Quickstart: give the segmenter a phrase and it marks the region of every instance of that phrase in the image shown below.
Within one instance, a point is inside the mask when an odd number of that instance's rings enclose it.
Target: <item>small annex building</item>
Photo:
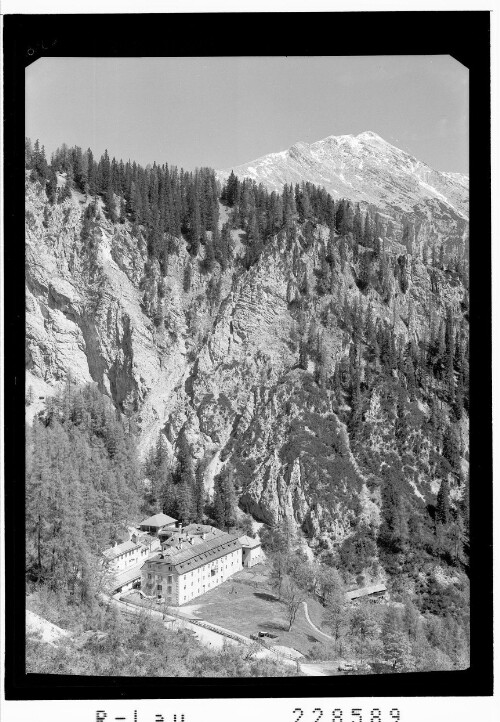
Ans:
[[[128,527],[128,538],[121,542],[113,545],[102,552],[102,565],[109,573],[109,583],[114,593],[123,592],[140,585],[141,573],[141,568],[145,560],[160,549],[160,541],[158,537],[132,527]]]
[[[243,567],[249,568],[261,562],[265,559],[260,540],[244,535],[239,537],[239,540],[242,546],[242,559]]]
[[[242,569],[242,546],[237,535],[231,535],[211,527],[212,531],[179,539],[173,538],[170,544],[166,541],[162,546],[161,552],[151,557],[143,564],[141,572],[141,589],[145,596],[163,599],[167,605],[180,606],[221,584],[234,573]]]
[[[139,529],[144,532],[158,535],[159,531],[165,529],[175,529],[178,522],[173,518],[162,513],[158,513],[141,521],[139,525]]]
[[[149,553],[156,551],[160,548],[160,540],[147,534],[141,534],[136,532],[131,534],[130,539],[104,550],[103,555],[105,563],[109,569],[117,570],[123,570],[144,561]]]
[[[375,585],[367,586],[352,590],[346,593],[346,597],[352,602],[361,598],[366,598],[370,600],[387,599],[388,595],[386,584],[381,583]]]

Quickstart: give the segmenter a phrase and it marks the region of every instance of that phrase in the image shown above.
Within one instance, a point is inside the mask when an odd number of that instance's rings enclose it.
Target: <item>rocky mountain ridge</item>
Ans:
[[[305,181],[324,186],[333,197],[345,197],[357,202],[361,201],[408,212],[418,203],[429,198],[439,199],[459,216],[468,220],[468,200],[469,180],[466,174],[439,172],[389,143],[371,130],[356,135],[330,136],[310,144],[299,141],[287,150],[267,155],[231,169],[239,177],[248,177],[263,184],[270,190],[280,191],[285,183],[298,183]],[[219,171],[219,175],[223,180],[230,174],[230,170]]]
[[[468,252],[468,219],[469,177],[464,174],[440,172],[391,144],[372,131],[367,131],[356,135],[329,136],[311,144],[297,142],[287,150],[269,154],[234,168],[219,171],[218,176],[222,181],[226,180],[232,170],[237,177],[248,177],[272,191],[281,191],[284,184],[307,182],[323,187],[335,198],[345,197],[365,205],[372,205],[398,221],[404,216],[412,220],[422,241],[436,243],[444,241],[447,249],[455,251],[459,248],[465,257]]]

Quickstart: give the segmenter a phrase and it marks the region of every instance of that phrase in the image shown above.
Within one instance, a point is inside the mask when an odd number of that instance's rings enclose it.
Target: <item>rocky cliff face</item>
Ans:
[[[349,409],[348,400],[342,405],[324,379],[350,351],[351,341],[340,311],[347,303],[391,326],[402,343],[423,338],[428,331],[433,279],[417,254],[410,260],[406,293],[394,281],[388,299],[371,290],[361,292],[353,262],[343,264],[335,248],[328,292],[317,293],[315,280],[327,253],[328,229],[316,226],[313,245],[304,244],[300,229],[292,245],[278,236],[267,246],[257,263],[246,270],[237,260],[226,270],[204,275],[198,262],[190,257],[180,238],[163,277],[157,265],[144,274],[148,259],[144,240],[133,235],[130,223],[111,225],[101,213],[90,243],[82,240],[82,213],[88,201],[77,193],[60,205],[50,206],[39,184],[27,183],[26,271],[28,416],[36,412],[69,371],[77,383],[96,382],[121,412],[134,419],[140,429],[142,453],[148,451],[161,432],[174,465],[179,434],[183,431],[194,459],[204,462],[205,486],[210,493],[215,475],[225,468],[232,469],[241,507],[266,523],[292,518],[316,544],[330,545],[350,536],[355,519],[366,517],[378,524],[380,501],[377,466],[363,467],[360,453],[352,447],[346,425]],[[422,404],[414,436],[421,441],[425,459],[414,450],[410,459],[412,494],[423,503],[434,496],[440,479],[429,458],[431,442],[425,429],[430,417],[430,408]],[[380,404],[380,389],[373,388],[365,420],[370,446],[377,451],[380,470],[395,441],[395,418],[386,399]],[[428,235],[451,213],[451,226],[465,218],[463,184],[439,178],[439,188],[454,188],[453,201],[425,198],[422,226]],[[442,289],[431,305],[435,320],[443,319],[448,306],[460,314],[466,291],[456,279],[444,271],[436,271]],[[360,150],[381,141],[359,138],[361,165],[371,162]],[[395,260],[402,248],[387,238],[387,251]],[[438,181],[417,168],[414,173],[427,185]],[[467,453],[467,435],[465,426],[461,452],[464,459]],[[244,234],[233,230],[237,250]],[[430,211],[435,202],[442,219]],[[341,149],[343,141],[326,139]],[[304,344],[309,350],[304,361]]]

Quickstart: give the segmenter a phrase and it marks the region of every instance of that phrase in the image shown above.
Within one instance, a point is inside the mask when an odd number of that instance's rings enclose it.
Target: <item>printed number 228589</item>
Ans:
[[[332,722],[401,722],[400,709],[394,708],[383,714],[380,708],[374,708],[366,711],[359,708],[354,708],[349,711],[338,708],[326,712],[319,707],[312,710],[308,716],[300,707],[293,710],[294,717],[292,722]]]

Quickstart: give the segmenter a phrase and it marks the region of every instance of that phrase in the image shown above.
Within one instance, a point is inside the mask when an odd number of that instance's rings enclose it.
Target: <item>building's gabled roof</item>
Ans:
[[[261,544],[260,540],[256,539],[253,538],[246,535],[244,535],[239,537],[240,544],[244,547],[254,548],[260,546],[261,546]]]
[[[209,562],[214,561],[236,550],[242,548],[237,535],[230,535],[223,532],[194,545],[188,542],[182,542],[182,549],[170,548],[146,561],[142,568],[147,567],[154,571],[155,567],[159,572],[170,566],[180,575],[204,565]]]
[[[359,588],[346,593],[346,597],[349,599],[354,599],[376,593],[384,592],[388,590],[384,583],[380,584]]]
[[[127,552],[135,549],[140,545],[137,543],[135,543],[129,540],[117,545],[109,548],[103,551],[103,555],[110,561]]]
[[[140,526],[146,526],[161,527],[172,523],[177,521],[175,519],[162,513],[158,513],[140,522]]]

